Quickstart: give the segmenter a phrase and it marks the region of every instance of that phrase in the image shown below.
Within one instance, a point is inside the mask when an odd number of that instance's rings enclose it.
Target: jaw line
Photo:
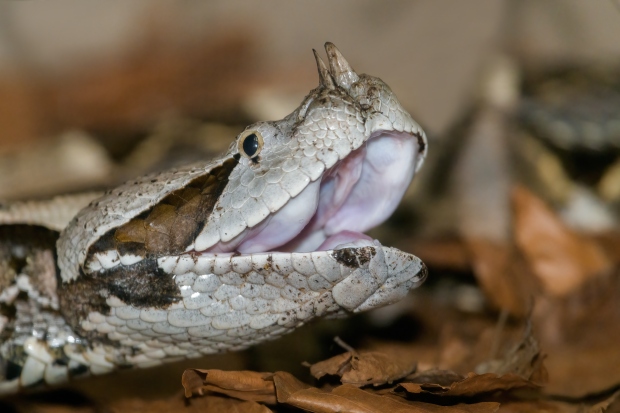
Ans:
[[[264,221],[252,228],[248,228],[232,240],[226,243],[221,242],[206,250],[198,253],[202,255],[232,253],[243,254],[279,252],[309,252],[334,249],[343,244],[366,244],[373,240],[363,232],[384,221],[394,211],[392,209],[376,218],[374,212],[372,225],[365,225],[363,230],[325,229],[332,219],[343,213],[342,208],[352,196],[361,197],[355,193],[357,185],[362,176],[353,177],[345,176],[341,173],[357,169],[375,169],[374,165],[367,163],[370,156],[366,148],[382,140],[393,141],[408,141],[415,142],[415,136],[411,133],[392,130],[377,130],[358,148],[324,172],[320,179],[311,183],[279,211],[267,217]],[[269,247],[262,246],[260,238],[269,236],[266,232],[274,232],[274,228],[282,227],[282,223],[277,222],[278,218],[288,222],[297,218],[290,218],[291,212],[296,213],[295,205],[305,204],[306,211],[298,214],[299,222],[305,222],[304,226],[282,242]],[[402,181],[406,183],[400,194],[387,193],[385,197],[390,197],[388,204],[394,207],[399,203],[406,188],[411,180],[410,176]],[[338,178],[342,178],[339,185],[330,194],[329,185]],[[363,210],[366,203],[360,201],[358,210]],[[346,190],[346,194],[339,193],[339,189]],[[412,164],[411,176],[416,164]],[[335,208],[326,213],[325,209]],[[313,202],[315,207],[308,208]],[[335,198],[338,202],[332,203]],[[311,193],[316,190],[316,195]]]

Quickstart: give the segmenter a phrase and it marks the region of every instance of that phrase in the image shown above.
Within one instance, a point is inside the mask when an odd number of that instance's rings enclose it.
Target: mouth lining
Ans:
[[[352,152],[325,172],[320,179],[310,183],[300,194],[290,199],[284,207],[253,228],[248,228],[229,242],[221,242],[199,253],[203,255],[226,253],[242,254],[276,252],[309,252],[335,249],[344,246],[364,246],[373,240],[363,233],[380,224],[391,215],[403,196],[415,171],[419,146],[415,134],[390,130],[380,130],[374,132],[362,146]]]

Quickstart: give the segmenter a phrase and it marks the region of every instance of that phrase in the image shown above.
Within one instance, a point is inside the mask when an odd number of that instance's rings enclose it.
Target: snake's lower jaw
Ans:
[[[427,273],[424,263],[417,257],[393,248],[382,246],[376,239],[373,246],[363,247],[356,250],[347,251],[347,248],[334,251],[334,256],[341,255],[355,254],[360,265],[346,278],[333,287],[332,294],[336,303],[349,312],[362,312],[391,304],[400,300],[412,289],[417,287],[425,280]]]

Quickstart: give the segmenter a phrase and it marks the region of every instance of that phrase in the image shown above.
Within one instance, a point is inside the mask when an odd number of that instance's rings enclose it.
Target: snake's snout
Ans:
[[[391,304],[401,299],[412,289],[417,287],[425,280],[427,272],[424,264],[418,257],[393,248],[381,246],[379,242],[375,240],[373,246],[351,249],[345,248],[334,251],[334,255],[341,254],[343,262],[346,258],[356,266],[349,276],[333,287],[332,294],[335,302],[347,311],[356,312],[362,312]],[[351,256],[355,256],[356,260],[351,260]],[[341,257],[336,257],[337,261]]]
[[[380,287],[353,311],[356,312],[362,312],[395,303],[405,297],[409,291],[418,287],[424,282],[427,276],[427,269],[424,263],[418,257],[393,248],[383,247],[384,253],[389,270],[387,279]]]

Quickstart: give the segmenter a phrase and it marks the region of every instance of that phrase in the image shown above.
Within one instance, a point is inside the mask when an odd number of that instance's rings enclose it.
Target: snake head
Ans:
[[[367,238],[362,233],[384,221],[396,208],[416,171],[421,167],[427,152],[427,141],[424,132],[401,105],[393,92],[381,79],[365,74],[357,74],[334,45],[326,43],[327,65],[314,50],[319,76],[319,86],[309,93],[298,108],[282,120],[256,123],[247,127],[232,145],[229,156],[236,157],[240,164],[228,175],[228,185],[193,247],[197,251],[224,252],[305,251],[330,249],[341,243]]]
[[[60,310],[67,324],[97,347],[81,359],[92,362],[95,374],[123,365],[152,365],[151,355],[168,358],[235,350],[281,335],[313,318],[368,310],[395,302],[426,279],[425,265],[415,256],[382,245],[363,233],[382,222],[393,212],[428,152],[424,132],[403,108],[390,88],[377,77],[356,73],[332,43],[326,43],[327,64],[315,53],[320,83],[291,114],[281,120],[254,123],[239,134],[224,157],[134,179],[105,193],[78,213],[61,234],[57,244]]]

